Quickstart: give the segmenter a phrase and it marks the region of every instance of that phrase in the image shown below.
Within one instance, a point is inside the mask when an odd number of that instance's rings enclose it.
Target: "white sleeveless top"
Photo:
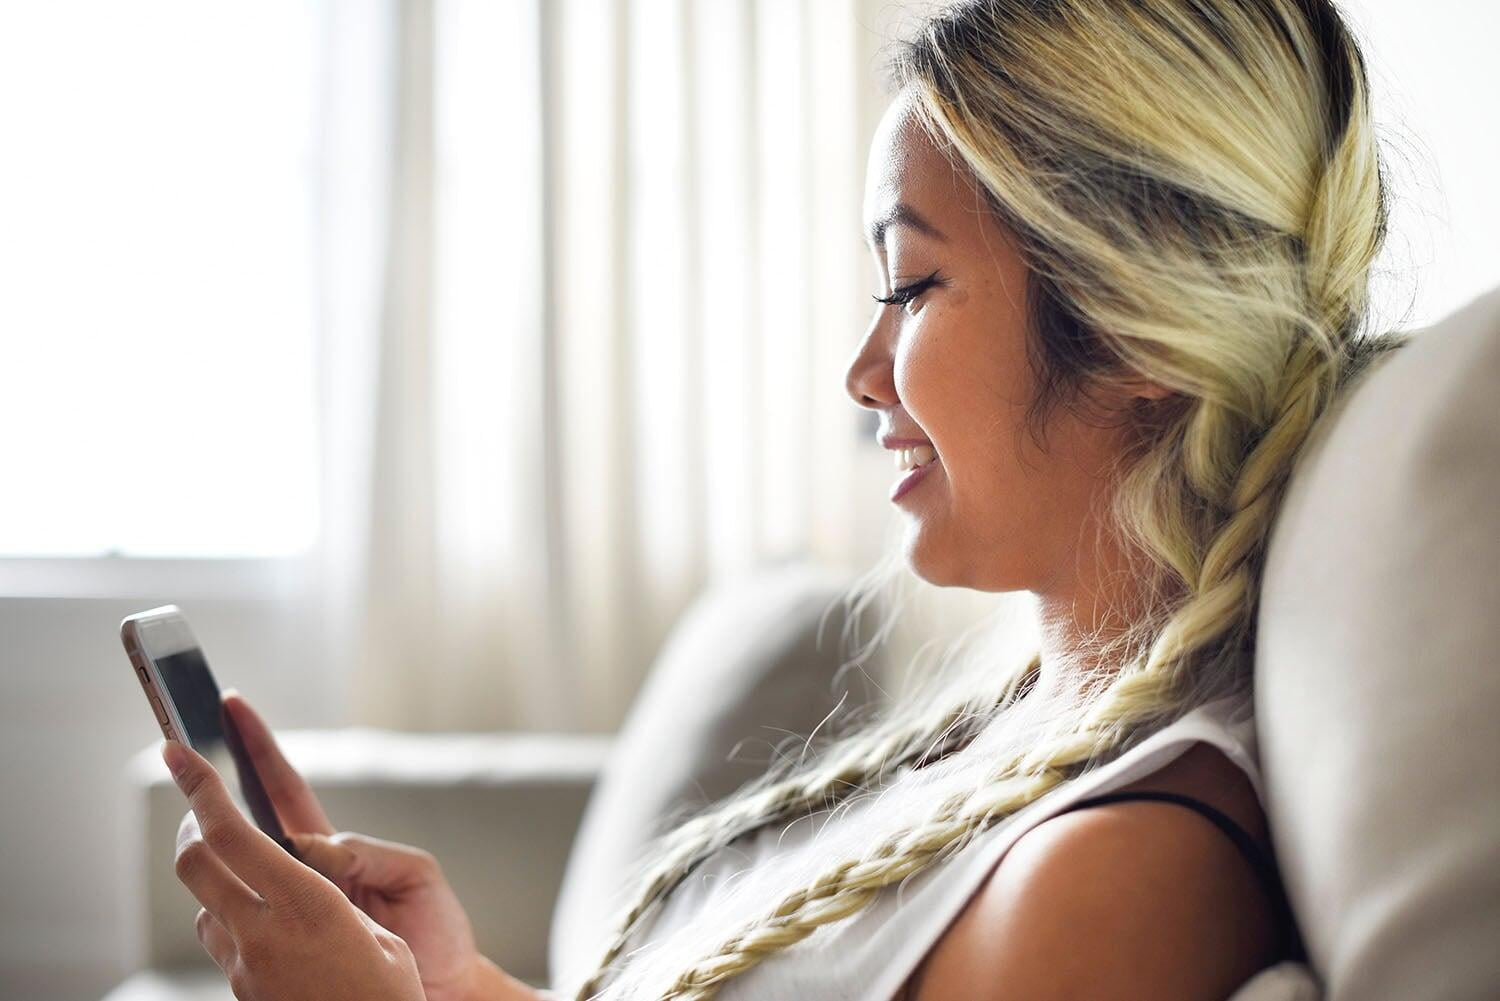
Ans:
[[[1079,800],[1116,789],[1159,770],[1200,740],[1212,744],[1244,772],[1264,802],[1250,699],[1235,696],[1200,706],[1147,738],[1115,760],[1053,790],[978,835],[958,852],[900,883],[883,887],[868,906],[846,918],[832,922],[724,983],[717,996],[720,1001],[885,1001],[896,996],[916,967],[981,886],[1013,843],[1029,830]],[[669,895],[654,917],[631,937],[625,969],[596,996],[601,1001],[640,1001],[656,991],[642,991],[629,975],[637,960],[672,935],[692,935],[695,915],[716,913],[729,904],[726,894],[763,859],[809,852],[815,832],[812,823],[770,824],[739,839],[702,861]],[[1317,998],[1299,964],[1282,964],[1252,981],[1263,987],[1234,997],[1271,1000]],[[852,823],[865,806],[858,803],[828,819],[830,825]],[[545,995],[572,998],[572,992]]]

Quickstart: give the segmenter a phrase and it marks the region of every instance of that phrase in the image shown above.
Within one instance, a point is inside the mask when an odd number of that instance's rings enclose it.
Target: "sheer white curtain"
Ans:
[[[671,623],[704,584],[766,562],[807,556],[862,569],[889,539],[888,458],[874,448],[870,425],[843,393],[843,369],[868,317],[874,282],[858,232],[865,152],[883,103],[874,71],[889,12],[860,0],[336,0],[328,6],[330,54],[325,193],[324,536],[321,565],[329,660],[347,665],[354,721],[411,728],[544,727],[605,730],[617,724]]]

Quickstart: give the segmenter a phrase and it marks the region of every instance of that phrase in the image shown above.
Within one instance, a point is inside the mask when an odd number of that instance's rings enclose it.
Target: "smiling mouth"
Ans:
[[[933,457],[909,467],[897,466],[906,470],[906,475],[899,480],[893,487],[889,498],[892,502],[898,501],[928,476],[931,470],[941,464],[934,451]]]
[[[920,445],[916,446],[897,449],[895,455],[895,465],[898,470],[912,470],[925,465],[937,459],[937,453],[931,445]]]

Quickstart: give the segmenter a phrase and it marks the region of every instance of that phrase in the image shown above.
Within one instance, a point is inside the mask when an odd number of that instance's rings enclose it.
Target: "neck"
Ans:
[[[1045,586],[1036,590],[1041,641],[1041,663],[1038,690],[1056,694],[1107,685],[1120,672],[1121,652],[1108,648],[1148,615],[1155,598],[1142,560],[1130,561],[1120,546],[1102,541],[1096,546],[1078,548],[1071,567],[1060,567]]]

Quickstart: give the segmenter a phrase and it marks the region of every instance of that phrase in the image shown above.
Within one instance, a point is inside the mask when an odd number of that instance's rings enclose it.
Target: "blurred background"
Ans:
[[[122,616],[171,601],[187,612],[222,684],[238,686],[279,727],[363,725],[401,730],[611,732],[620,722],[674,619],[708,584],[772,564],[805,559],[863,571],[900,540],[886,495],[895,473],[842,379],[880,286],[859,229],[866,146],[885,104],[880,55],[914,6],[870,0],[2,0],[0,14],[0,844],[0,999],[96,999],[133,967],[139,923],[124,761],[160,739],[116,637]],[[1473,0],[1361,0],[1344,4],[1369,47],[1397,210],[1376,296],[1386,326],[1422,327],[1493,285],[1500,270],[1497,11]],[[1015,597],[921,589],[913,645]]]

